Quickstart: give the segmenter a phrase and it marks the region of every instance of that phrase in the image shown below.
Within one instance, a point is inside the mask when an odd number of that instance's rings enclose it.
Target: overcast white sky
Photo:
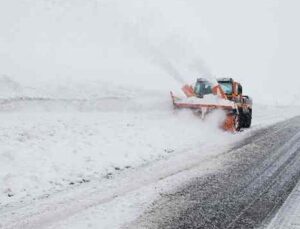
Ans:
[[[27,84],[38,82],[59,82],[87,80],[101,80],[123,84],[168,90],[173,87],[178,86],[173,77],[189,82],[201,75],[211,74],[220,77],[231,76],[241,81],[247,93],[253,96],[256,101],[264,102],[268,101],[275,102],[298,100],[300,79],[299,75],[300,39],[299,23],[300,2],[295,0],[129,0],[10,0],[0,2],[0,74],[5,74]]]

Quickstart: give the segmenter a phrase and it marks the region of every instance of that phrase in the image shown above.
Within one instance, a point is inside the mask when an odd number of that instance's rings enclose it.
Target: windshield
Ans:
[[[212,93],[211,84],[209,82],[205,81],[198,81],[195,86],[195,87],[194,91],[197,96],[199,97],[203,97],[205,95],[210,94]]]
[[[233,90],[232,85],[230,82],[219,82],[220,85],[225,94],[232,94]]]

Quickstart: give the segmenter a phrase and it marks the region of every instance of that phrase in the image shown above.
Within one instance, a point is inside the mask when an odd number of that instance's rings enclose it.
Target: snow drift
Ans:
[[[113,174],[117,171],[139,166],[176,154],[180,154],[196,148],[204,156],[210,155],[204,149],[224,144],[233,139],[232,135],[219,130],[216,121],[220,118],[220,114],[213,115],[206,123],[202,123],[200,119],[189,112],[184,111],[174,114],[170,111],[162,110],[153,110],[146,112],[111,112],[81,113],[76,112],[68,113],[47,112],[27,113],[1,113],[1,119],[6,121],[0,124],[1,147],[0,158],[1,163],[0,170],[0,200],[2,204],[21,199],[25,200],[52,193],[80,183],[100,180]]]

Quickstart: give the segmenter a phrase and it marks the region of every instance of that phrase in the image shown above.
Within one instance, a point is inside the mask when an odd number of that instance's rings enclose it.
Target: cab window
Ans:
[[[221,87],[224,92],[224,93],[229,95],[233,93],[233,91],[232,84],[229,82],[221,82],[219,83]]]
[[[210,94],[212,93],[212,89],[210,84],[207,82],[197,82],[195,86],[195,87],[194,91],[197,96],[201,97],[205,95]]]

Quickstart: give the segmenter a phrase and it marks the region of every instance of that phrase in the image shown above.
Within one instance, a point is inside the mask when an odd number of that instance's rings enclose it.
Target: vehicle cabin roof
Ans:
[[[217,81],[220,82],[233,82],[233,79],[231,78],[218,78]]]

